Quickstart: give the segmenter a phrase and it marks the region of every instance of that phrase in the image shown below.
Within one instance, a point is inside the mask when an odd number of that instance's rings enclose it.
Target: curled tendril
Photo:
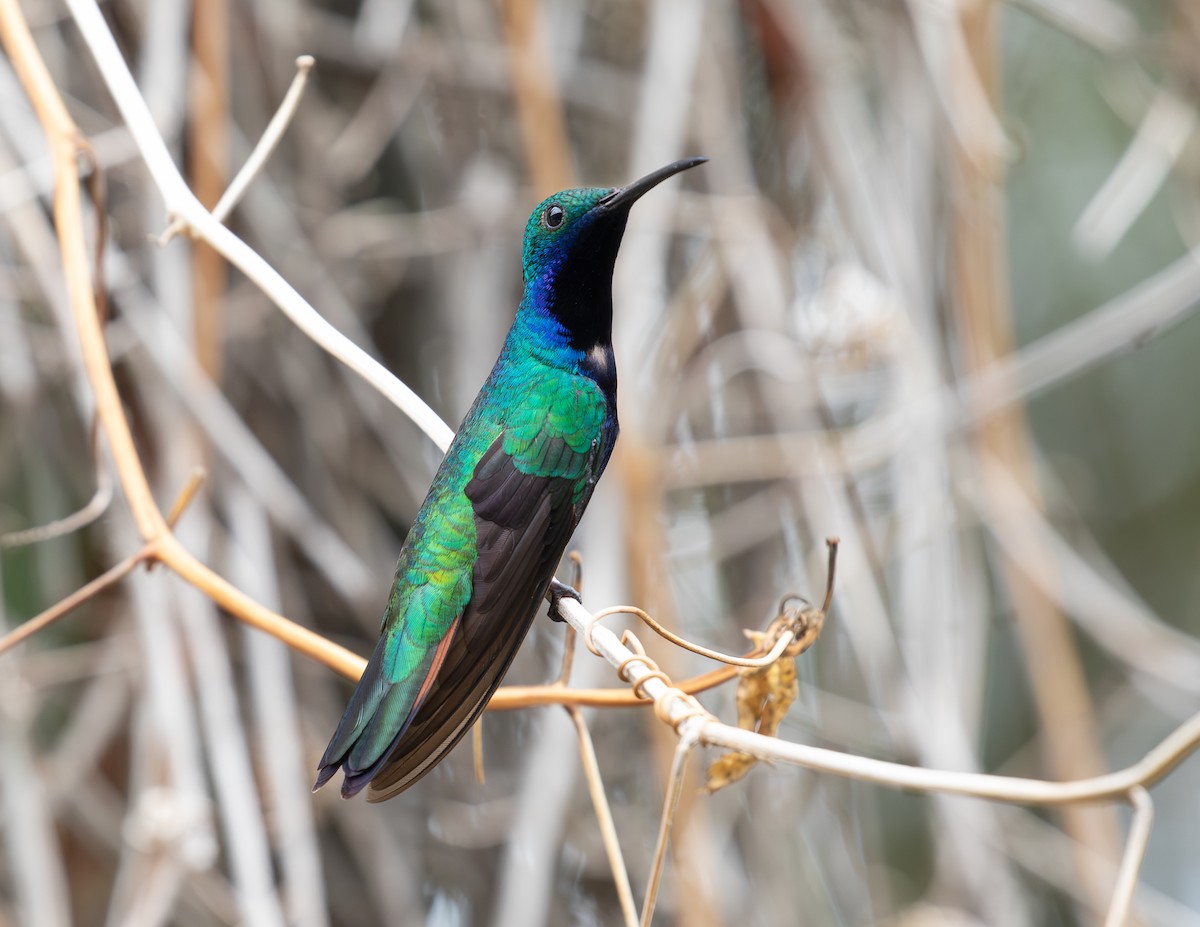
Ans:
[[[829,538],[826,543],[829,551],[826,589],[822,607],[818,610],[804,597],[795,593],[786,594],[780,601],[775,619],[763,634],[750,634],[755,641],[773,641],[766,652],[758,656],[744,657],[725,653],[690,642],[667,629],[642,609],[631,605],[616,606],[596,612],[587,623],[583,635],[585,645],[594,655],[601,655],[593,640],[594,629],[601,620],[616,614],[627,614],[635,617],[661,637],[675,645],[707,658],[732,666],[754,669],[768,666],[786,654],[795,655],[808,648],[819,633],[832,600],[838,545],[838,538]],[[626,632],[622,644],[627,637],[637,640]]]

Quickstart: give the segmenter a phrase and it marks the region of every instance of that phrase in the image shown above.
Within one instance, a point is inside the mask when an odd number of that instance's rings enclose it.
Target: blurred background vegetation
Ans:
[[[382,360],[454,425],[486,375],[520,296],[519,232],[533,203],[562,185],[622,183],[679,156],[712,158],[637,206],[614,282],[623,440],[579,535],[589,607],[634,601],[689,638],[736,651],[789,591],[819,598],[826,535],[844,539],[838,594],[821,642],[800,660],[801,693],[781,737],[920,765],[1062,779],[1129,765],[1195,709],[1200,691],[1200,430],[1191,426],[1200,385],[1200,271],[1189,251],[1200,242],[1200,9],[1190,0],[446,0],[111,0],[102,6],[168,142],[200,197],[211,206],[266,125],[304,53],[317,63],[292,128],[230,223],[334,324]],[[351,689],[342,679],[219,615],[211,602],[161,570],[138,573],[0,661],[0,924],[607,925],[620,917],[566,716],[553,708],[486,715],[486,784],[477,785],[466,746],[404,796],[379,807],[308,792],[316,761]],[[48,0],[21,5],[106,178],[108,346],[146,467],[164,506],[201,464],[209,477],[178,529],[188,547],[252,596],[363,654],[372,646],[396,555],[438,458],[418,429],[297,331],[255,288],[196,243],[151,241],[167,225],[161,202],[64,7]],[[688,787],[656,924],[1080,925],[1101,923],[1128,816],[1111,808],[1038,811],[900,793],[785,768],[763,768],[712,797]],[[0,58],[0,526],[1,619],[11,627],[48,607],[139,546],[120,493],[88,527],[32,545],[11,534],[79,510],[112,476],[92,452],[91,398],[79,369],[49,212],[50,177],[43,136],[6,59]],[[643,710],[588,715],[636,893],[644,886],[673,736]],[[1139,924],[1200,925],[1198,770],[1187,763],[1154,791],[1158,812],[1136,907]],[[509,681],[540,683],[556,675],[563,630],[539,619]],[[674,678],[708,668],[698,659],[654,650]],[[583,654],[577,684],[611,684],[609,668]],[[733,719],[731,686],[702,698],[723,719]]]

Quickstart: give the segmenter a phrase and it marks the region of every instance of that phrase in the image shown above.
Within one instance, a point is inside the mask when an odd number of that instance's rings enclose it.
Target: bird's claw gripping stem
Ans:
[[[547,590],[546,597],[549,603],[548,615],[552,620],[561,622],[565,620],[559,613],[558,608],[562,598],[571,598],[578,602],[582,602],[580,594],[576,589],[571,586],[561,582],[553,578]]]

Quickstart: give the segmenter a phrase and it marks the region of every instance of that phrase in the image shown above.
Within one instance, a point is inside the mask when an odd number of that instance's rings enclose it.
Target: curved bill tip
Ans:
[[[627,185],[614,190],[600,201],[599,205],[608,209],[631,204],[651,189],[670,177],[676,174],[706,162],[709,158],[701,156],[678,160],[662,167]]]

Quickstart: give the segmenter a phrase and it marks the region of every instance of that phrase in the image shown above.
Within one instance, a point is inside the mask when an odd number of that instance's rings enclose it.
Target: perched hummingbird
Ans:
[[[660,182],[707,159],[678,160],[622,188],[573,188],[547,198],[534,209],[525,228],[523,255],[524,294],[498,360],[466,416],[437,473],[401,550],[377,645],[320,763],[314,791],[343,768],[342,796],[351,797],[369,783],[368,801],[384,801],[407,788],[432,769],[472,726],[506,673],[544,597],[578,597],[571,588],[553,581],[553,573],[607,463],[617,438],[616,371],[612,342],[612,273],[632,203]]]

